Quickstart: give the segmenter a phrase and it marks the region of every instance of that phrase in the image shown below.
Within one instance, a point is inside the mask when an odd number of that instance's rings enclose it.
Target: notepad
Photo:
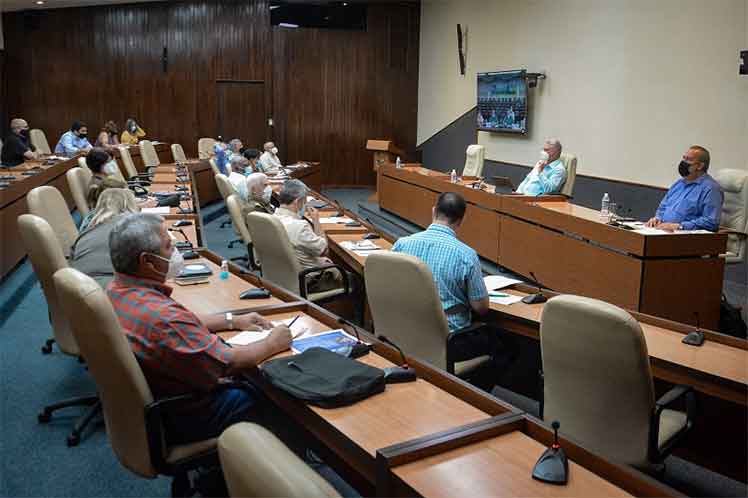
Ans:
[[[512,295],[507,295],[506,297],[494,296],[489,295],[489,299],[491,303],[495,304],[506,305],[511,305],[521,301],[523,297]]]
[[[141,209],[141,213],[162,214],[169,214],[171,209],[171,208],[167,206],[163,206],[161,207],[143,208]]]
[[[305,338],[292,341],[291,349],[295,353],[301,353],[308,349],[315,347],[321,347],[334,352],[342,352],[347,349],[358,343],[356,338],[348,334],[341,329],[336,329],[331,331],[318,334]]]
[[[522,283],[522,280],[506,277],[499,275],[491,275],[483,278],[485,285],[488,290],[493,290],[502,289],[518,283]]]
[[[271,332],[271,330],[264,330],[262,331],[243,331],[229,339],[226,342],[232,345],[248,345],[266,339]],[[291,327],[293,340],[306,334],[310,330],[306,327],[298,327]],[[289,325],[293,318],[285,320],[272,321],[273,327],[281,325]]]
[[[353,221],[351,218],[344,216],[339,216],[337,217],[320,217],[319,221],[322,224],[338,224],[347,223]]]

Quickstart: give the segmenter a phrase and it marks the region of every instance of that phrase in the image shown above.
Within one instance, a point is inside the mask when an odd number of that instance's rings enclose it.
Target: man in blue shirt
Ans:
[[[687,150],[678,166],[678,170],[681,177],[669,190],[656,211],[656,215],[647,222],[647,226],[671,232],[678,230],[706,230],[716,232],[719,227],[723,202],[723,193],[718,183],[707,173],[710,162],[710,154],[706,149],[695,144]]]
[[[560,192],[566,180],[567,172],[560,158],[562,150],[562,146],[559,140],[554,138],[550,138],[545,140],[541,154],[541,158],[536,164],[517,189],[517,193],[519,193],[530,196],[538,196]]]
[[[488,292],[482,278],[481,267],[476,251],[458,240],[455,232],[463,221],[466,208],[465,200],[458,194],[446,191],[440,195],[432,212],[433,222],[426,230],[398,240],[393,247],[393,251],[413,255],[424,261],[432,271],[449,327],[452,332],[470,325],[472,320],[472,312],[482,315],[488,312],[489,306]]]
[[[67,157],[72,157],[81,152],[86,152],[92,148],[91,144],[87,139],[87,126],[83,123],[76,121],[72,125],[70,130],[62,135],[54,150],[55,154],[63,155]]]

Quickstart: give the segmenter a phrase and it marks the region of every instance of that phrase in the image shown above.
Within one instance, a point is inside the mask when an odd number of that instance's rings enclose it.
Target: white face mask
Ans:
[[[273,147],[271,150],[271,153],[275,155],[279,154],[278,153],[278,151],[277,147]]]
[[[172,279],[178,276],[181,272],[184,266],[184,260],[182,254],[174,247],[170,259],[168,260],[169,264],[167,272],[165,276],[166,280]],[[152,254],[155,256],[163,260],[167,260],[164,257],[156,254]]]
[[[114,160],[111,160],[103,166],[102,170],[105,175],[110,176],[115,174],[119,172],[119,168]]]
[[[262,198],[263,202],[268,203],[271,201],[272,193],[272,189],[269,185],[264,188],[262,195]]]
[[[544,161],[548,161],[550,157],[548,153],[546,151],[542,150],[541,149],[540,156],[541,160]]]

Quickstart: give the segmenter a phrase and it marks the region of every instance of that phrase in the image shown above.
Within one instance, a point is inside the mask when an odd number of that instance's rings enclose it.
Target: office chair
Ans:
[[[24,245],[28,252],[33,269],[40,283],[47,303],[50,321],[55,339],[47,341],[46,345],[50,351],[52,342],[56,342],[60,351],[75,358],[80,358],[80,350],[71,331],[69,323],[63,312],[53,281],[53,275],[57,271],[68,266],[52,228],[43,218],[29,214],[25,214],[18,217],[19,232]],[[54,411],[64,408],[75,406],[86,406],[90,407],[76,421],[67,441],[68,446],[77,446],[80,441],[80,435],[101,408],[98,396],[86,396],[66,400],[46,406],[38,416],[39,423],[49,422]]]
[[[129,186],[134,185],[145,187],[151,184],[152,175],[150,170],[147,166],[147,173],[139,173],[133,162],[132,157],[127,146],[118,146],[121,161],[129,179],[127,181]]]
[[[228,179],[226,175],[219,173],[214,175],[217,187],[217,188],[221,196],[225,203],[230,195],[238,195],[234,187]],[[224,228],[232,223],[231,219],[221,222],[220,228]],[[228,247],[233,248],[234,243],[241,242],[240,238],[230,241]],[[234,226],[236,234],[240,233]],[[214,160],[211,158],[211,166]]]
[[[576,179],[577,159],[575,155],[564,152],[561,152],[560,159],[566,170],[566,179],[564,184],[561,188],[561,194],[569,198],[573,198],[573,192]]]
[[[141,155],[142,160],[144,165],[147,170],[157,167],[161,164],[157,152],[155,148],[150,140],[140,140],[138,145]]]
[[[484,164],[485,152],[485,147],[480,145],[473,144],[468,146],[466,152],[466,159],[462,174],[462,176],[473,176],[478,177],[482,176]]]
[[[477,323],[463,329],[450,333],[445,313],[430,268],[418,258],[410,255],[392,252],[374,252],[366,258],[364,269],[366,291],[376,333],[385,335],[401,347],[404,351],[452,374],[468,379],[482,366],[488,365],[492,358],[491,352],[463,361],[455,361],[450,347],[467,334],[489,333],[482,324]]]
[[[272,497],[305,498],[336,498],[340,497],[336,490],[323,478],[290,450],[271,432],[257,424],[242,422],[234,425],[225,430],[218,440],[218,453],[228,489],[231,497],[257,498]]]
[[[122,465],[135,474],[147,478],[153,478],[160,474],[174,477],[171,487],[172,496],[191,496],[193,491],[188,472],[197,468],[217,464],[216,438],[183,445],[169,446],[165,443],[162,422],[162,412],[167,406],[192,398],[190,394],[159,400],[155,400],[106,293],[93,279],[72,268],[65,268],[54,274],[54,284],[74,335],[100,393],[108,436],[113,450]]]
[[[214,157],[210,157],[209,162],[210,166],[213,171],[214,175],[221,174],[222,174],[219,168],[218,167]]]
[[[181,144],[175,143],[170,145],[171,150],[173,159],[175,163],[182,163],[187,161],[186,155]]]
[[[246,222],[254,245],[254,249],[259,259],[263,277],[282,287],[311,301],[319,303],[346,296],[352,292],[347,272],[340,265],[330,264],[306,269],[302,269],[284,226],[276,216],[258,212],[254,212],[247,215]],[[307,288],[310,277],[334,268],[341,273],[344,286],[320,292],[309,292]]]
[[[543,399],[541,405],[541,417],[548,422],[559,420],[563,431],[586,447],[613,460],[645,469],[651,469],[662,462],[693,424],[694,394],[690,387],[676,386],[657,401],[655,397],[646,342],[639,323],[626,311],[608,303],[585,297],[562,295],[553,298],[546,303],[541,316],[540,341],[543,371]],[[666,408],[680,398],[686,399],[687,413]]]
[[[28,192],[26,198],[30,213],[39,217],[47,221],[54,230],[65,258],[70,256],[71,248],[79,233],[67,204],[61,193],[55,188],[51,186],[41,186],[35,188]]]
[[[243,208],[242,204],[247,205],[241,202],[237,194],[231,194],[225,200],[227,209],[229,213],[231,221],[235,231],[239,234],[243,243],[247,249],[247,256],[242,258],[232,258],[232,260],[241,260],[246,261],[247,265],[252,269],[258,269],[254,256],[254,251],[251,236],[246,224],[245,217],[249,212]]]
[[[203,137],[198,140],[198,155],[199,159],[207,159],[211,158],[214,154],[214,148],[216,144],[216,140],[212,138],[207,137]]]
[[[81,217],[85,217],[89,213],[90,209],[87,199],[87,194],[88,186],[92,177],[90,170],[85,170],[79,167],[69,169],[66,173],[66,179],[72,196],[77,209]]]
[[[748,276],[747,240],[748,236],[748,173],[742,170],[732,169],[723,169],[715,172],[713,176],[723,190],[724,198],[720,225],[730,230],[728,236],[727,253],[723,256],[727,265],[745,263]]]
[[[52,152],[51,150],[45,134],[41,129],[31,129],[29,132],[29,136],[31,144],[35,147],[36,151],[42,154],[50,155]]]

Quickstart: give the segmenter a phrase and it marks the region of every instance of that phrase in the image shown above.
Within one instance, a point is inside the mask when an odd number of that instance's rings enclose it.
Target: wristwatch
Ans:
[[[226,314],[225,312],[225,318],[227,325],[227,330],[233,330],[234,328],[233,319],[233,315],[231,312],[227,312]]]

